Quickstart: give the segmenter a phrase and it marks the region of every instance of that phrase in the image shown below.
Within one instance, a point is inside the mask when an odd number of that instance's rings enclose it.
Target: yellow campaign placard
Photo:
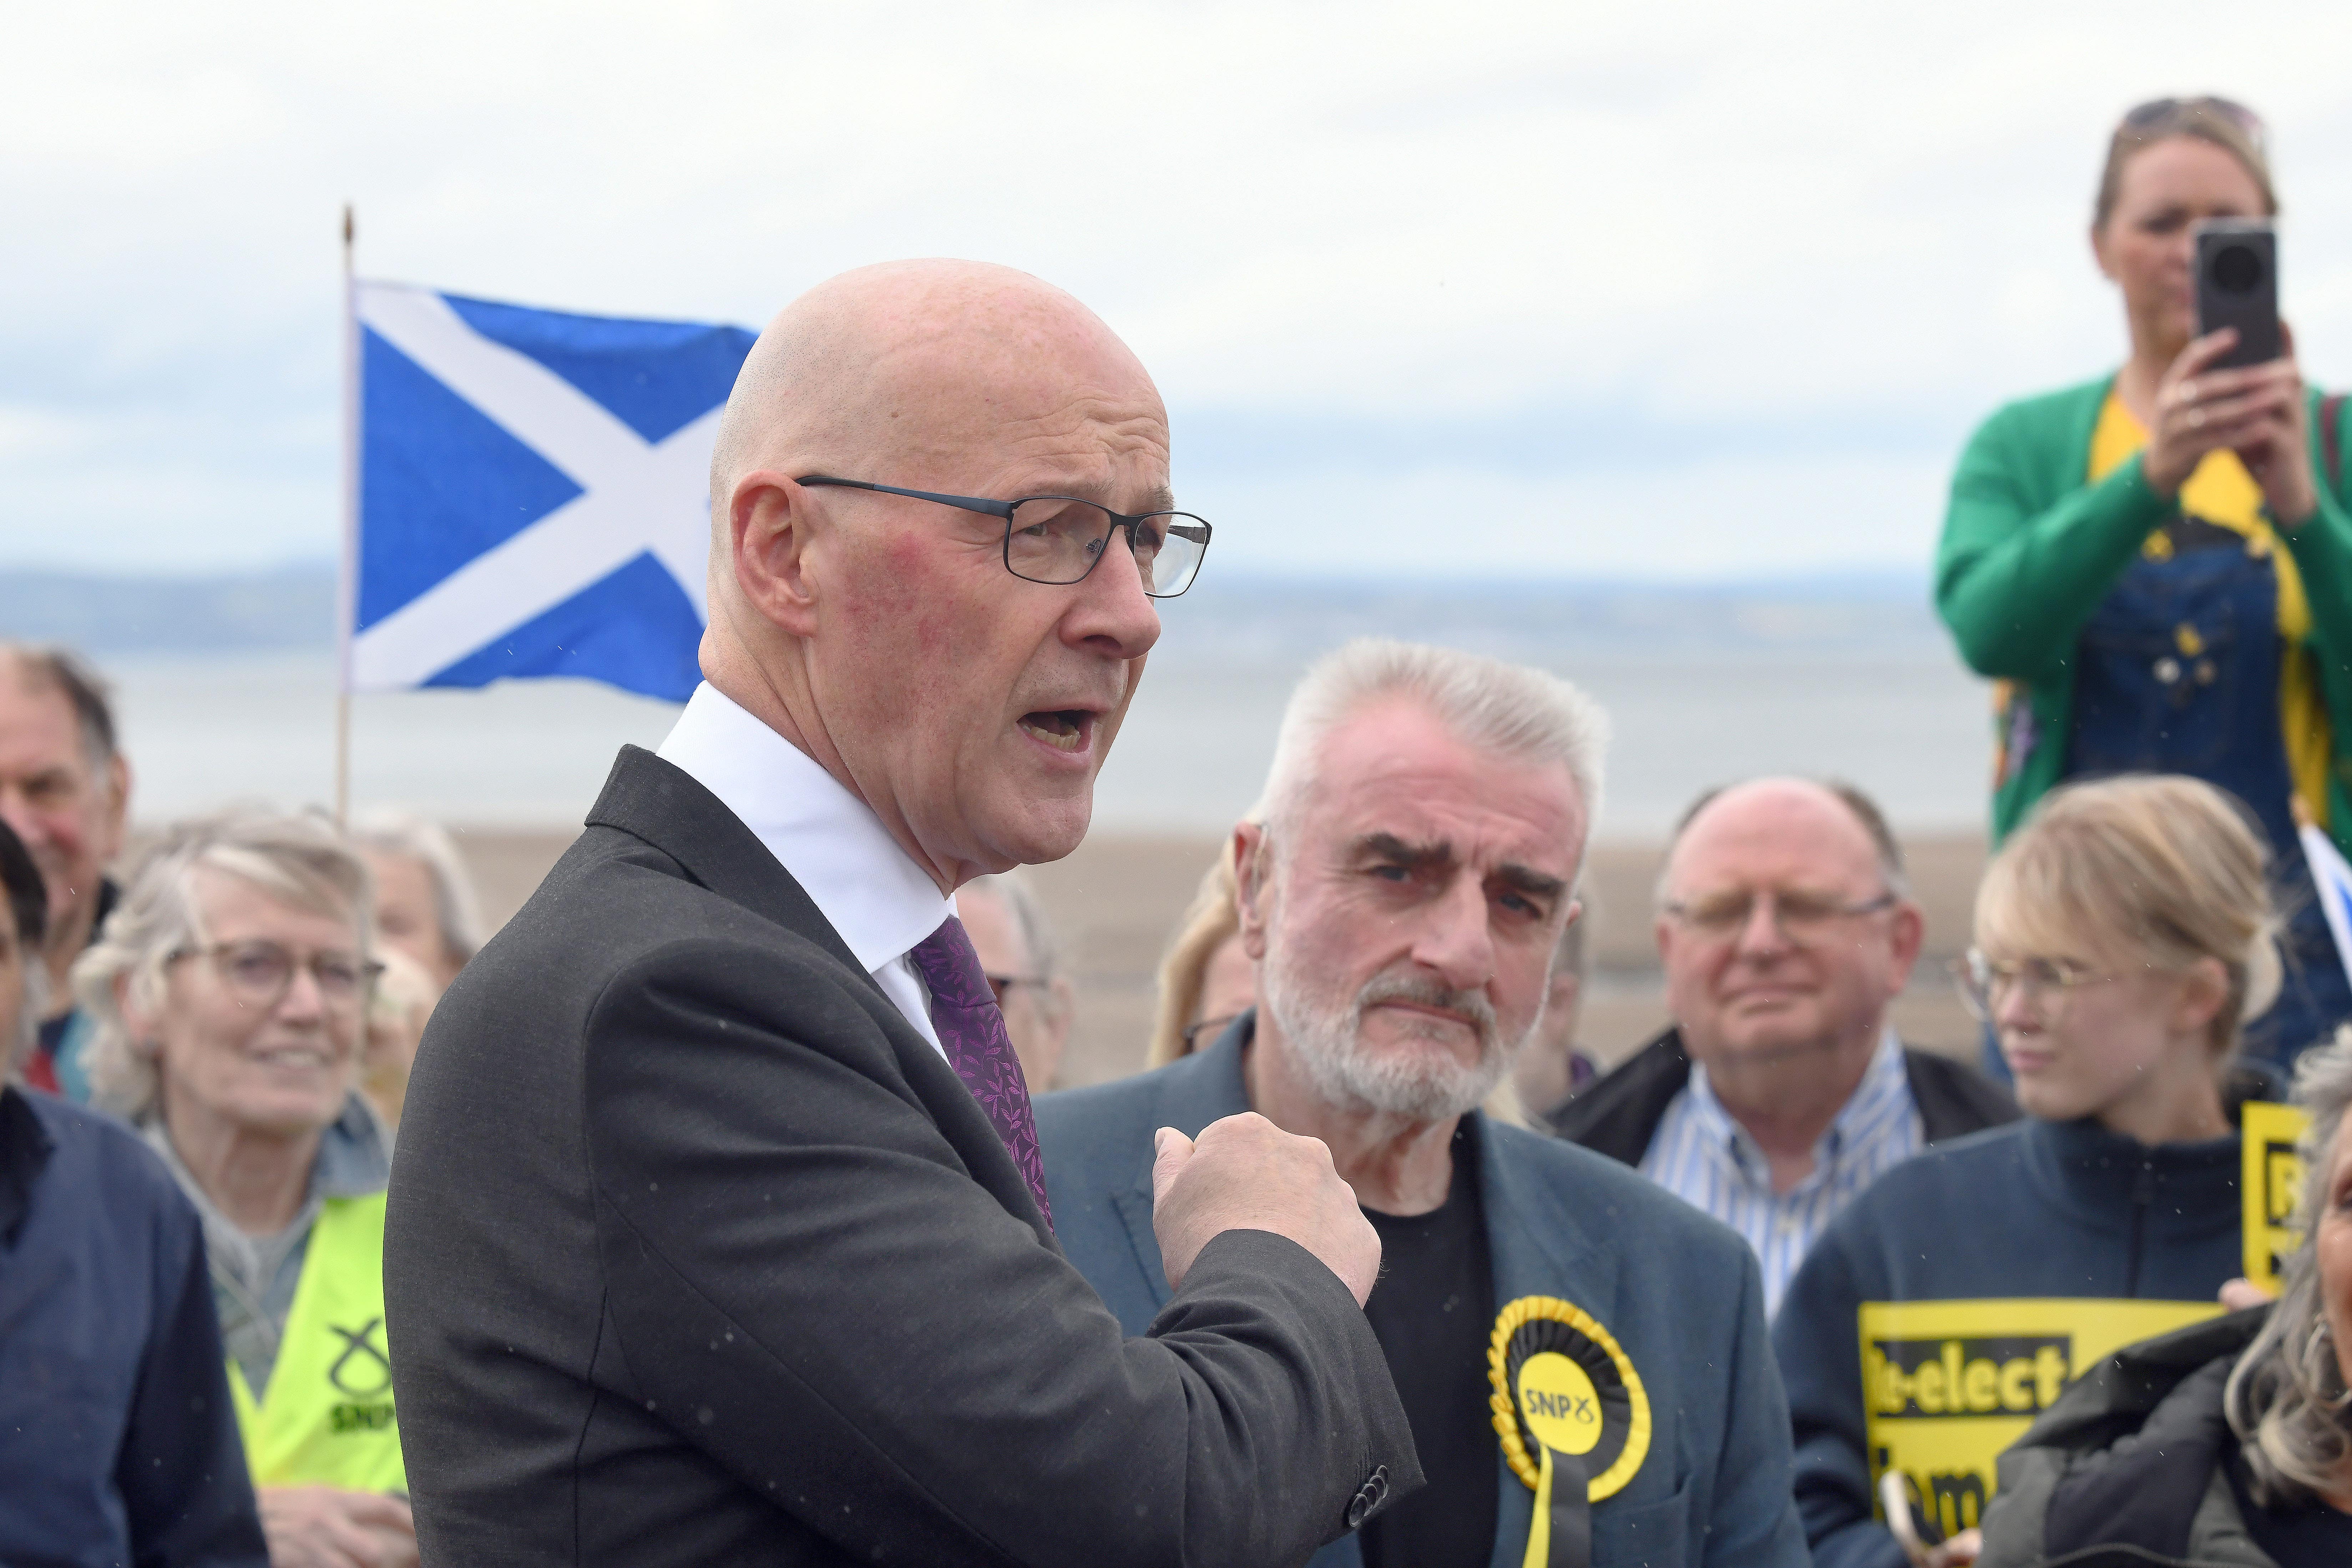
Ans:
[[[1996,1483],[1995,1459],[2071,1382],[2118,1349],[2219,1314],[2219,1303],[2085,1299],[2010,1299],[1861,1304],[1859,1322],[1866,1438],[1874,1500],[1888,1469],[1901,1471],[1916,1507],[1948,1535],[1979,1524]]]
[[[2305,1172],[2298,1143],[2309,1123],[2309,1114],[2296,1106],[2248,1100],[2242,1109],[2244,1276],[2275,1296],[2282,1289],[2284,1261],[2301,1243],[2301,1234],[2294,1226],[2295,1208],[2304,1183]]]

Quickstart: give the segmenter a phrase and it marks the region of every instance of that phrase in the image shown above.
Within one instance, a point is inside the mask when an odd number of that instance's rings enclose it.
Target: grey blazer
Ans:
[[[384,1254],[390,1342],[420,1547],[427,1565],[1297,1563],[1381,1498],[1418,1484],[1419,1469],[1380,1347],[1347,1288],[1303,1247],[1262,1231],[1228,1232],[1205,1247],[1185,1290],[1130,1337],[1061,1252],[979,1103],[879,989],[760,840],[682,771],[636,748],[625,749],[582,837],[441,1001],[420,1050],[394,1162]]]
[[[1480,1117],[1480,1181],[1498,1308],[1527,1295],[1563,1297],[1598,1320],[1625,1349],[1648,1394],[1654,1426],[1648,1458],[1623,1489],[1593,1507],[1592,1560],[1597,1568],[1806,1568],[1810,1558],[1792,1500],[1790,1420],[1764,1324],[1758,1263],[1739,1237],[1623,1166],[1595,1152]],[[1152,1132],[1164,1124],[1192,1135],[1215,1119],[1249,1110],[1241,1066],[1255,1018],[1246,1014],[1210,1047],[1160,1070],[1114,1083],[1043,1097],[1036,1112],[1051,1201],[1064,1249],[1130,1331],[1151,1321],[1171,1299],[1151,1228]],[[1501,1495],[1492,1568],[1518,1568],[1525,1553],[1533,1495],[1507,1465],[1496,1464]],[[1361,1568],[1353,1534],[1318,1553],[1311,1568]]]

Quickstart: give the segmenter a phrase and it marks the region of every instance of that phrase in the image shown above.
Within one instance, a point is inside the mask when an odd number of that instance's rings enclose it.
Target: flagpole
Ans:
[[[354,260],[355,225],[352,205],[345,204],[342,216],[342,389],[341,552],[338,598],[338,658],[334,779],[335,822],[340,828],[349,824],[352,655],[356,603],[359,493],[359,353]]]

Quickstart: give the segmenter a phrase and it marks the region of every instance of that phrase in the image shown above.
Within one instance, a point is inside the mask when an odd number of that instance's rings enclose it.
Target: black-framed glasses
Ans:
[[[168,962],[201,959],[210,962],[227,990],[242,1003],[264,1011],[274,1009],[286,996],[297,968],[308,968],[323,1005],[334,1011],[354,1011],[362,1002],[385,967],[381,962],[362,960],[349,952],[320,951],[302,955],[274,941],[253,940],[172,952]]]
[[[1172,511],[1124,515],[1079,498],[1049,495],[1024,497],[1010,501],[921,491],[822,475],[808,475],[795,480],[803,486],[847,488],[919,500],[1004,519],[1003,562],[1013,575],[1038,584],[1066,585],[1083,581],[1106,552],[1114,532],[1124,528],[1147,595],[1159,599],[1181,595],[1196,578],[1212,534],[1211,525],[1194,514]]]
[[[1201,1019],[1184,1027],[1180,1033],[1187,1053],[1195,1049],[1202,1036],[1205,1035],[1213,1040],[1221,1036],[1223,1031],[1241,1016],[1237,1013]]]

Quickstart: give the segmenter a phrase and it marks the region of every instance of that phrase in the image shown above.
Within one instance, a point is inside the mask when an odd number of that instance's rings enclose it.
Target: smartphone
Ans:
[[[2214,364],[2224,367],[2252,366],[2278,359],[2284,350],[2279,324],[2275,230],[2269,219],[2216,219],[2200,222],[2194,227],[2194,271],[2199,336],[2228,327],[2237,329],[2238,342]]]
[[[1943,1543],[1944,1536],[1935,1520],[1916,1506],[1916,1493],[1902,1471],[1891,1468],[1881,1476],[1880,1493],[1889,1529],[1914,1564],[1927,1563],[1931,1548]]]

